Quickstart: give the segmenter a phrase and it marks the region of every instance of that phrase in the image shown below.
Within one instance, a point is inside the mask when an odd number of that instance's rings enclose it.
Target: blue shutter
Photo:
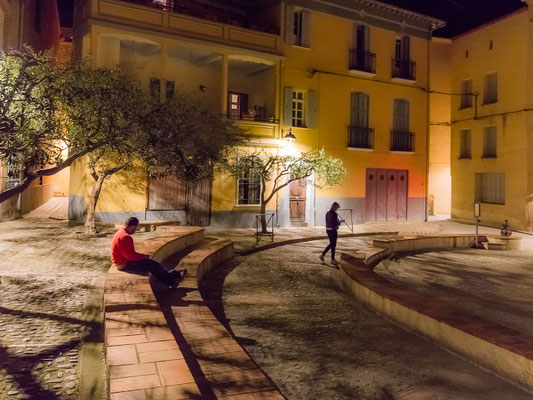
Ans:
[[[289,44],[294,44],[294,15],[295,9],[294,11],[294,6],[289,4],[286,6],[285,21],[285,42]]]
[[[285,87],[284,92],[284,109],[283,122],[285,126],[292,126],[292,109],[293,95],[293,91],[292,87]]]
[[[310,12],[306,10],[302,10],[301,13],[302,22],[301,24],[302,28],[301,35],[301,46],[303,47],[310,48],[311,46],[310,42],[311,34],[311,14]]]
[[[317,96],[315,91],[309,90],[307,94],[307,102],[306,107],[307,105],[306,116],[307,114],[306,122],[307,128],[314,129],[316,128],[317,101]]]

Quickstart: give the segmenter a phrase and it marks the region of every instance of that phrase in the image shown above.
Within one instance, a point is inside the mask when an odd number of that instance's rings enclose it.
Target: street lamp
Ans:
[[[289,143],[287,144],[292,144],[296,141],[296,137],[292,134],[292,128],[290,128],[287,133],[283,136],[283,140],[284,140]],[[284,132],[286,132],[285,130]]]

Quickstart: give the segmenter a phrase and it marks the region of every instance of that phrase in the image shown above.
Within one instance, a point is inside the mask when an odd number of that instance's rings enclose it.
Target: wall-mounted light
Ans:
[[[296,137],[292,134],[292,128],[291,128],[287,131],[282,131],[282,133],[284,132],[288,132],[283,136],[283,140],[290,144],[292,144],[296,141]]]
[[[205,92],[207,88],[205,85],[201,84],[199,87],[200,91]]]

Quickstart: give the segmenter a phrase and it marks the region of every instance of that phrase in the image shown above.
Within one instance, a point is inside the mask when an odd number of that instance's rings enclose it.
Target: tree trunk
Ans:
[[[266,212],[266,205],[263,201],[261,204],[260,212],[261,214],[260,220],[262,229],[262,233],[267,233],[268,231],[267,227]]]
[[[87,212],[84,226],[86,234],[96,234],[95,215],[95,211],[98,199],[102,189],[103,184],[105,179],[105,175],[102,175],[97,178],[93,187],[89,198],[89,202],[87,206]]]

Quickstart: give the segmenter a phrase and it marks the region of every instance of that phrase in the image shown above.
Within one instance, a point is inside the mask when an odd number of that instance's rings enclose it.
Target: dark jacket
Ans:
[[[325,217],[326,227],[327,230],[338,230],[340,225],[340,222],[337,213],[331,210],[327,212]]]

